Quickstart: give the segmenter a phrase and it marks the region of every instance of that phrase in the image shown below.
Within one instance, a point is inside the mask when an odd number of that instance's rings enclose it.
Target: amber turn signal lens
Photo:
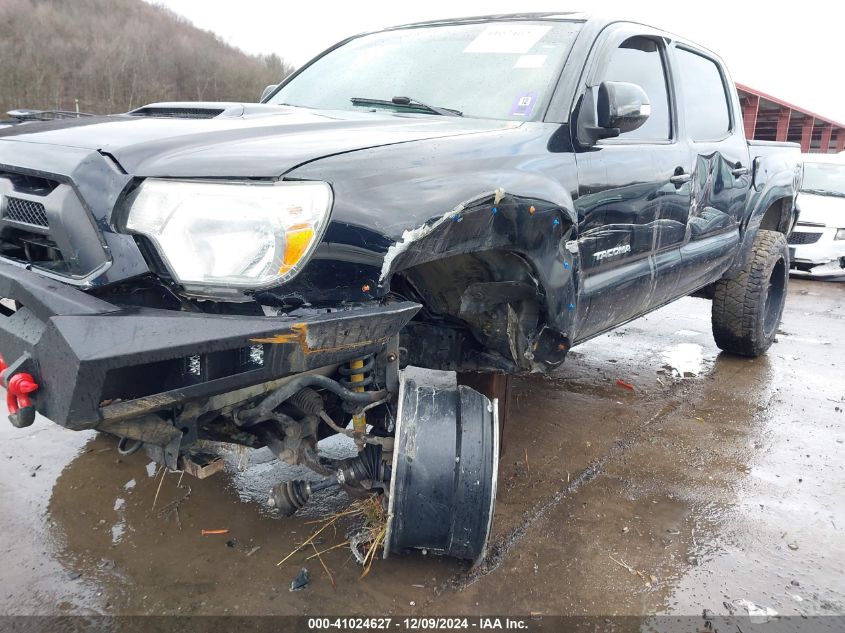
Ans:
[[[285,250],[282,264],[279,271],[282,274],[289,272],[302,258],[314,237],[314,230],[310,226],[302,225],[295,225],[285,232]]]

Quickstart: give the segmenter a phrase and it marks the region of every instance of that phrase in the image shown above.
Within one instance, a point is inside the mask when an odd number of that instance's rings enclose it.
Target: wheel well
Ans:
[[[753,246],[754,240],[759,230],[767,230],[781,233],[788,237],[792,230],[797,218],[797,213],[792,197],[783,197],[775,200],[769,205],[756,226],[758,215],[753,215],[750,219],[746,228],[740,248],[740,252],[729,270],[724,274],[723,279],[736,279],[743,267],[753,255]]]
[[[792,227],[794,214],[792,200],[789,198],[782,198],[773,202],[766,211],[760,223],[759,229],[777,231],[787,235],[791,231]]]
[[[470,285],[500,282],[520,282],[536,287],[536,279],[529,263],[518,254],[510,251],[493,250],[456,255],[417,265],[397,273],[396,277],[400,278],[399,287],[406,287],[410,285],[429,312],[460,318],[462,299]],[[493,306],[499,297],[490,297]],[[390,285],[397,287],[395,279]]]
[[[417,265],[398,272],[390,282],[393,294],[422,303],[423,307],[411,325],[435,327],[443,336],[454,337],[456,331],[465,333],[467,341],[481,353],[495,355],[503,363],[500,368],[513,370],[531,363],[524,357],[542,325],[545,299],[531,265],[519,253],[503,250],[490,250],[457,255]],[[461,365],[467,358],[452,358],[454,366]],[[422,328],[417,327],[418,337],[422,336]],[[456,351],[457,357],[466,355]],[[433,366],[427,362],[422,366]]]

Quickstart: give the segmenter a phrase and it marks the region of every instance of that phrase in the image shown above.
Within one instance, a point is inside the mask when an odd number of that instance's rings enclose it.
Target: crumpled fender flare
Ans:
[[[397,273],[418,265],[458,255],[482,251],[505,250],[517,253],[531,265],[540,289],[546,297],[546,322],[564,334],[569,331],[579,288],[577,248],[574,253],[566,248],[566,244],[574,240],[577,232],[577,217],[571,197],[563,188],[558,186],[553,200],[509,191],[503,187],[481,193],[461,202],[441,215],[431,218],[419,227],[405,231],[401,239],[388,249],[384,259],[380,281],[384,291],[389,289],[390,280]]]
[[[797,212],[795,203],[801,180],[801,170],[796,160],[795,164],[780,155],[757,158],[754,162],[754,180],[747,205],[746,220],[742,229],[741,243],[733,264],[724,275],[724,279],[734,279],[751,259],[754,241],[766,212],[775,204],[783,200],[789,200],[788,208],[780,219],[779,228],[784,234],[788,234],[796,217]]]

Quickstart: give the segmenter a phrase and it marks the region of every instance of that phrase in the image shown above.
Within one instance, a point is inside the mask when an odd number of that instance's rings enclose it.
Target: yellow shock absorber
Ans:
[[[366,433],[366,414],[364,413],[352,416],[353,430],[357,432]],[[362,383],[365,379],[365,375],[362,373],[352,373],[349,378],[349,382],[356,392],[364,392],[365,390],[363,386],[355,387],[355,383]],[[351,360],[348,367],[352,370],[362,369],[364,366],[364,359]]]

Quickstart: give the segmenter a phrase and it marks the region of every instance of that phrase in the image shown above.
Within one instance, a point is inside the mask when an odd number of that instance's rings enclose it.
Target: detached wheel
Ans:
[[[484,395],[491,401],[498,401],[499,449],[499,458],[504,450],[503,439],[504,427],[507,423],[511,394],[512,376],[506,374],[471,372],[458,372],[457,377],[458,384],[467,386]]]
[[[485,554],[494,512],[498,466],[498,410],[487,397],[465,385],[458,385],[454,372],[436,371],[409,366],[400,373],[400,386],[385,543],[385,556],[408,549],[423,549],[433,553],[480,562]]]
[[[786,297],[789,271],[789,251],[785,236],[779,232],[767,230],[759,230],[753,245],[753,256],[736,279],[721,279],[715,285],[712,306],[712,326],[714,338],[718,347],[727,352],[748,357],[757,357],[766,352],[773,342],[782,316]]]

